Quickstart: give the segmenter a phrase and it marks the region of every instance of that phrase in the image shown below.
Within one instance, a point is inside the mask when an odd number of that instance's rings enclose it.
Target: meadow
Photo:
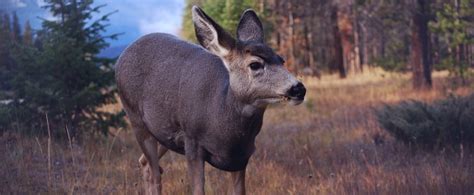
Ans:
[[[248,194],[474,194],[474,158],[470,150],[458,151],[442,150],[438,152],[430,152],[415,150],[396,141],[379,126],[374,116],[374,110],[384,104],[392,104],[405,100],[412,99],[430,102],[452,94],[465,95],[473,92],[472,88],[463,87],[453,90],[447,77],[447,72],[433,72],[434,86],[430,91],[413,90],[409,74],[389,73],[374,69],[341,81],[336,75],[323,75],[321,79],[313,78],[301,78],[309,90],[304,104],[296,107],[285,105],[272,106],[266,111],[263,129],[257,138],[257,149],[248,166],[246,183]],[[0,136],[0,158],[3,162],[0,166],[0,194],[36,194],[40,193],[69,194],[142,194],[142,182],[138,159],[141,153],[130,129],[115,129],[106,137],[96,136],[83,139],[80,143],[73,139],[51,140],[47,137],[27,137],[12,133],[5,133]],[[164,194],[190,194],[190,188],[187,181],[185,160],[183,156],[170,152],[164,156],[161,165],[165,171],[162,175]],[[206,165],[206,194],[228,194],[230,175]],[[122,109],[119,104],[104,109],[117,110]]]

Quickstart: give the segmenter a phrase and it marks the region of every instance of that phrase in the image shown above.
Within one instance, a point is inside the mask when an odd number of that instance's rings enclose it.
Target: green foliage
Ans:
[[[392,56],[388,57],[382,58],[380,58],[375,61],[375,65],[376,64],[382,68],[387,71],[401,71],[405,69],[405,63],[397,59]]]
[[[233,34],[235,33],[241,15],[243,11],[247,9],[256,7],[256,0],[187,0],[184,12],[183,25],[181,35],[184,39],[195,42],[197,41],[195,37],[194,26],[192,21],[191,6],[196,5],[201,6],[204,11],[225,29],[229,32]],[[267,12],[264,8],[256,10],[265,26],[265,27],[270,28],[270,23],[265,21],[266,16]]]
[[[113,62],[109,59],[98,58],[97,53],[108,45],[105,39],[117,37],[115,35],[103,36],[109,15],[105,15],[95,21],[91,21],[94,14],[99,12],[100,7],[92,7],[93,0],[78,1],[48,0],[46,7],[56,19],[49,21],[44,19],[42,29],[39,33],[40,41],[34,46],[27,44],[11,43],[9,58],[13,59],[15,66],[10,71],[11,78],[6,79],[11,84],[9,90],[0,91],[13,102],[0,106],[0,130],[15,130],[32,133],[46,129],[46,114],[48,117],[48,121],[55,134],[60,136],[65,134],[64,128],[67,127],[73,135],[78,135],[85,131],[100,130],[106,134],[109,127],[121,126],[125,124],[122,118],[124,113],[113,114],[99,109],[104,105],[116,102],[115,94]]]
[[[192,14],[191,9],[193,5],[201,6],[201,8],[204,1],[205,0],[186,0],[186,4],[184,12],[183,20],[182,24],[181,37],[182,37],[187,40],[190,41],[197,43],[197,38],[196,40],[195,34],[194,27],[192,19]]]
[[[22,40],[24,45],[30,45],[30,47],[33,43],[33,32],[29,21],[27,21],[25,25],[25,29],[23,35],[23,40]]]
[[[377,118],[382,127],[386,130],[398,140],[410,145],[420,146],[421,148],[437,150],[446,147],[450,147],[455,148],[461,144],[474,146],[474,94],[466,97],[451,96],[446,99],[438,101],[431,104],[427,104],[419,101],[406,101],[396,105],[386,105],[376,111]]]
[[[387,71],[404,71],[406,68],[406,62],[403,61],[392,55],[389,56],[379,58],[374,61],[374,63],[378,66]]]
[[[410,17],[406,14],[400,11],[400,10],[404,9],[403,6],[395,2],[385,2],[387,3],[382,3],[380,8],[375,14],[379,17],[381,28],[379,27],[380,34],[383,38],[382,46],[377,51],[381,53],[378,57],[374,57],[370,63],[372,63],[388,71],[402,71],[407,70],[407,64],[409,64],[410,48],[411,43],[410,40],[410,30],[406,30],[410,28]],[[359,2],[368,4],[370,2],[364,1]]]
[[[3,99],[8,98],[9,93],[8,93],[11,88],[11,84],[10,81],[13,77],[12,70],[14,69],[15,65],[11,57],[12,52],[11,49],[15,41],[11,23],[10,16],[9,14],[4,14],[0,12],[0,52],[0,82],[0,96],[0,100]]]
[[[467,75],[469,65],[467,59],[464,55],[462,50],[468,47],[465,47],[474,43],[474,35],[470,29],[474,24],[472,17],[474,14],[474,2],[467,0],[458,0],[459,4],[457,5],[450,2],[446,2],[442,4],[442,8],[436,11],[436,21],[430,22],[430,30],[440,37],[441,44],[442,44],[447,48],[438,65],[434,66],[448,69],[454,75],[464,80]]]
[[[251,1],[233,0],[218,1],[224,3],[218,3],[223,5],[215,4],[218,2],[211,2],[217,0],[210,0],[204,4],[204,9],[209,9],[213,15],[215,15],[220,24],[229,32],[233,33],[237,31],[236,30],[240,17],[241,13],[246,9],[253,7],[253,3]]]
[[[20,26],[18,17],[15,11],[13,14],[12,32],[12,34],[14,41],[19,42],[21,42],[22,37],[21,36],[21,26]]]

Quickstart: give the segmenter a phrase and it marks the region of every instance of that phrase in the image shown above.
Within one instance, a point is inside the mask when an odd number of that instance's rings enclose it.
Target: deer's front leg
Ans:
[[[188,173],[190,178],[190,183],[192,187],[193,195],[204,195],[204,185],[205,181],[204,172],[204,166],[203,151],[194,140],[188,139],[185,142],[185,154],[187,162],[188,169]]]
[[[233,191],[232,194],[235,195],[244,195],[246,194],[245,185],[245,175],[246,169],[242,169],[244,170],[233,172],[231,172],[231,176],[232,182]]]

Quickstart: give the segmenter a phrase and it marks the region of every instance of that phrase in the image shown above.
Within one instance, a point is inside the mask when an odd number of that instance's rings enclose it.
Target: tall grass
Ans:
[[[438,153],[414,152],[404,145],[397,142],[380,128],[373,114],[373,109],[385,103],[394,103],[408,99],[431,101],[444,97],[451,93],[466,95],[473,90],[468,88],[453,90],[446,86],[446,73],[436,73],[434,79],[434,89],[430,91],[415,91],[410,88],[411,83],[408,75],[387,73],[377,70],[372,70],[365,74],[344,80],[340,80],[332,76],[323,76],[322,80],[310,78],[303,78],[308,88],[308,96],[302,106],[294,107],[279,105],[270,107],[266,114],[263,129],[257,139],[257,149],[249,164],[246,184],[250,194],[472,194],[474,190],[474,158],[470,152],[466,151],[462,159],[459,154],[442,151]],[[84,139],[82,144],[78,144],[72,139],[51,143],[51,151],[50,155],[44,153],[42,148],[48,145],[48,138],[26,138],[17,134],[5,133],[0,138],[0,157],[3,161],[0,165],[0,193],[53,193],[134,194],[141,191],[142,182],[138,163],[138,159],[141,154],[131,131],[115,130],[111,137]],[[161,165],[164,169],[163,186],[164,194],[189,194],[190,190],[186,174],[186,164],[183,156],[168,152],[164,157]],[[206,193],[211,194],[227,194],[229,188],[230,175],[206,165]],[[48,159],[51,159],[51,185],[48,185]]]

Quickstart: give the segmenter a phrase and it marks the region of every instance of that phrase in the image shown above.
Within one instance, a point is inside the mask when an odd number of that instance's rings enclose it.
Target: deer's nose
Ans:
[[[304,86],[301,82],[298,82],[297,84],[291,87],[287,93],[289,97],[295,97],[299,99],[304,99],[305,93],[306,95],[306,90]]]

